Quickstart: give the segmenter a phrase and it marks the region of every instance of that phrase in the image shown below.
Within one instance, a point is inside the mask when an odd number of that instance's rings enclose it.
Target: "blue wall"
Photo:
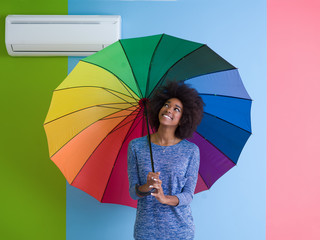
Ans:
[[[240,157],[238,164],[214,184],[210,190],[195,195],[192,206],[196,227],[196,239],[239,240],[265,240],[266,172],[266,1],[248,0],[241,1],[233,0],[189,0],[167,1],[122,1],[100,0],[69,0],[69,14],[80,14],[91,15],[106,14],[122,16],[122,37],[126,38],[165,33],[190,40],[205,43],[228,61],[238,68],[247,90],[254,101],[252,109],[252,123],[253,133]],[[67,185],[67,240],[80,239],[100,240],[105,239],[132,239],[135,209],[124,206],[98,203],[95,199],[75,188]],[[75,58],[69,58],[69,71],[71,71],[79,59]]]

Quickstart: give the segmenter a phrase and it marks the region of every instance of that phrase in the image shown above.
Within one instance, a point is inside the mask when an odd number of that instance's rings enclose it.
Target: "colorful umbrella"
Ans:
[[[199,146],[201,155],[199,175],[196,192],[209,189],[215,181],[235,165],[244,146],[251,133],[250,112],[251,100],[243,85],[237,69],[205,45],[162,34],[146,37],[121,40],[94,54],[80,61],[74,69],[53,93],[52,101],[44,125],[48,140],[50,158],[59,168],[71,185],[83,190],[101,202],[113,203],[136,207],[136,202],[129,197],[129,185],[127,175],[127,151],[128,143],[133,139],[147,134],[146,122],[143,113],[143,106],[141,99],[150,97],[156,88],[164,84],[168,80],[183,81],[198,90],[205,103],[204,116],[202,121],[193,137],[189,140]]]

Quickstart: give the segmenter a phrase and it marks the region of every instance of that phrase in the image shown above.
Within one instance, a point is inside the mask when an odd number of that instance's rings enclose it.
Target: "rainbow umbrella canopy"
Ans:
[[[251,133],[250,111],[252,102],[242,82],[237,69],[217,54],[206,45],[170,36],[165,34],[121,40],[86,58],[82,59],[62,83],[54,91],[49,111],[44,123],[44,127],[47,135],[50,157],[60,170],[71,185],[83,190],[101,202],[119,204],[136,207],[136,202],[129,197],[129,186],[127,174],[127,153],[128,143],[133,139],[147,134],[146,119],[143,114],[144,108],[141,99],[150,98],[156,88],[170,81],[185,82],[198,91],[205,104],[203,119],[192,139],[187,139],[200,147],[200,166],[196,193],[208,189],[224,174],[235,165],[244,146]]]

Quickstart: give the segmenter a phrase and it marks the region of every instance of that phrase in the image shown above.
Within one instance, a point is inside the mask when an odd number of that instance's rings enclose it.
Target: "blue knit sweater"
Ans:
[[[130,196],[138,202],[134,233],[134,238],[138,240],[162,240],[166,239],[175,240],[188,240],[194,238],[194,225],[190,205],[194,192],[198,176],[199,162],[199,148],[194,144],[186,140],[182,140],[178,144],[171,146],[160,146],[152,143],[152,147],[154,160],[154,167],[156,172],[161,172],[160,177],[164,194],[178,197],[179,203],[176,207],[162,204],[151,195],[141,198],[136,195],[135,188],[136,184],[142,185],[146,183],[147,174],[152,171],[147,136],[135,139],[130,142],[128,149],[128,171]]]

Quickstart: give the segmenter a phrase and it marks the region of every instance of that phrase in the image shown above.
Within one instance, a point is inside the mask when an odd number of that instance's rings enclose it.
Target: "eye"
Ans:
[[[180,109],[178,108],[173,109],[178,112],[180,112]]]
[[[162,106],[167,107],[168,107],[170,106],[166,103]]]

